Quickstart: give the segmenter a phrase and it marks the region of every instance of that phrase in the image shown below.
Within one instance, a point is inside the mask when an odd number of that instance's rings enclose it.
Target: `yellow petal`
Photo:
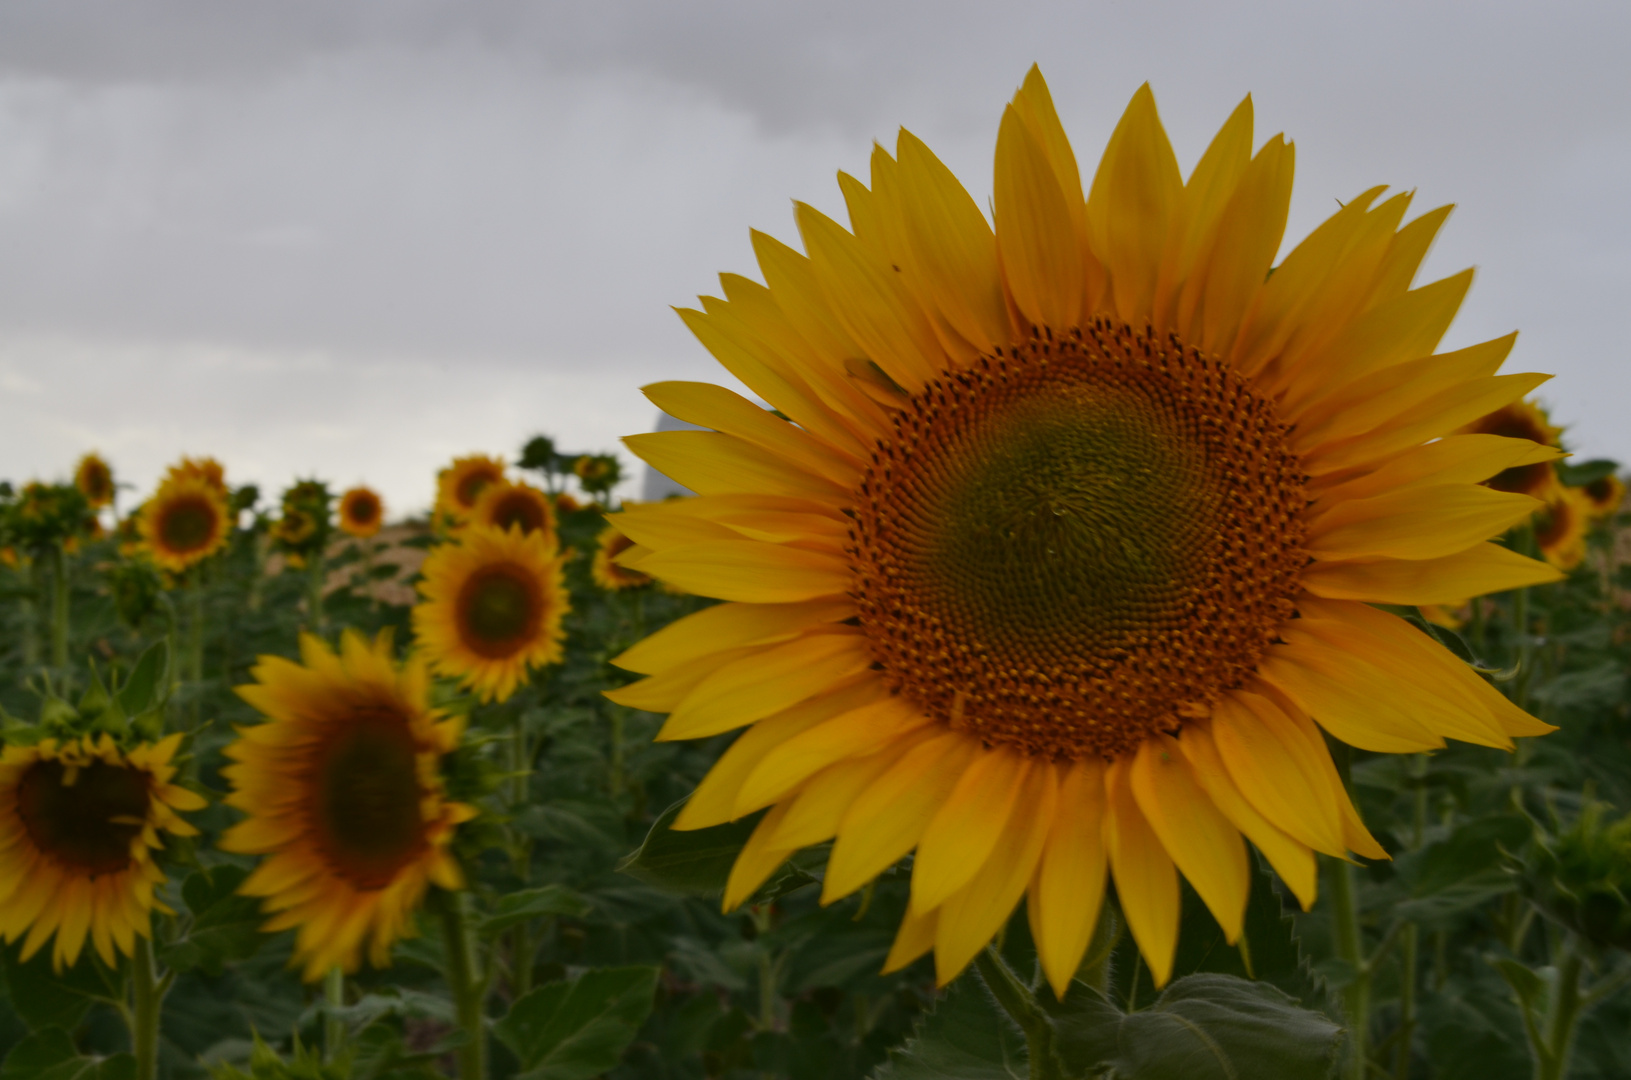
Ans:
[[[924,915],[917,915],[908,910],[902,920],[893,944],[882,969],[882,974],[889,974],[904,968],[934,947],[939,912],[932,911]]]
[[[1129,786],[1125,759],[1110,764],[1106,780],[1107,810],[1104,826],[1108,858],[1124,917],[1157,987],[1164,986],[1171,976],[1179,928],[1180,896],[1176,867],[1144,817]]]
[[[658,408],[679,419],[741,438],[780,458],[845,488],[852,487],[859,478],[861,467],[856,459],[724,387],[709,383],[670,381],[645,385],[643,392]]]
[[[752,646],[721,650],[698,657],[686,664],[620,688],[602,692],[604,697],[625,707],[660,713],[672,711],[694,688],[715,671],[733,661],[760,651]]]
[[[1155,298],[1156,326],[1175,329],[1187,340],[1188,320],[1200,295],[1198,287],[1181,321],[1176,317],[1180,292],[1197,266],[1202,265],[1199,257],[1217,231],[1219,221],[1252,158],[1254,111],[1250,95],[1242,100],[1213,139],[1184,186],[1177,216],[1170,231]]]
[[[1157,111],[1153,94],[1147,82],[1137,90],[1115,129],[1103,155],[1086,202],[1087,223],[1093,246],[1108,267],[1116,311],[1124,321],[1137,326],[1148,321],[1170,223],[1180,204],[1184,186],[1175,157]]]
[[[1564,456],[1561,450],[1525,439],[1486,434],[1463,434],[1448,436],[1401,453],[1370,473],[1325,488],[1319,492],[1308,512],[1310,521],[1341,502],[1371,497],[1407,487],[1436,483],[1479,483],[1510,467],[1554,461]]]
[[[835,836],[844,816],[862,792],[921,738],[920,732],[894,741],[884,749],[867,757],[841,761],[812,776],[789,801],[787,811],[770,842],[776,846],[794,850],[822,842]]]
[[[701,494],[768,494],[807,498],[836,504],[847,500],[848,488],[766,452],[761,447],[734,436],[708,431],[672,431],[625,436],[622,441],[633,453],[662,474]]]
[[[1502,532],[1531,515],[1543,505],[1530,496],[1468,484],[1432,484],[1339,504],[1310,523],[1304,547],[1316,559],[1335,560],[1377,556],[1411,559],[1429,559],[1454,554]]]
[[[1187,284],[1179,307],[1186,339],[1210,354],[1222,353],[1235,343],[1242,320],[1266,282],[1274,256],[1280,247],[1288,217],[1294,167],[1294,149],[1279,137],[1268,142],[1251,163],[1227,206],[1201,264],[1205,269]]]
[[[1250,889],[1250,868],[1246,849],[1240,834],[1201,788],[1176,740],[1167,735],[1145,740],[1129,767],[1128,782],[1142,814],[1181,873],[1188,879],[1214,916],[1231,944],[1240,936]]]
[[[1430,560],[1375,560],[1340,562],[1316,561],[1303,571],[1302,586],[1314,595],[1322,598],[1406,605],[1452,604],[1471,597],[1563,580],[1562,571],[1493,543],[1485,543],[1452,555]]]
[[[1434,238],[1454,207],[1446,205],[1427,212],[1404,226],[1395,234],[1376,276],[1375,288],[1368,305],[1373,306],[1403,294],[1410,288],[1416,272],[1429,250]]]
[[[1032,779],[1031,761],[1025,756],[998,746],[978,755],[922,834],[914,861],[911,889],[911,906],[921,913],[938,907],[952,894],[969,882],[982,868],[1001,837],[1020,793]],[[949,924],[942,920],[942,931]]]
[[[686,545],[656,552],[642,561],[641,570],[693,594],[753,603],[788,603],[840,596],[852,586],[852,573],[843,561],[831,556],[789,547],[742,540]]]
[[[1033,63],[1011,104],[1033,139],[1042,151],[1053,173],[1080,249],[1086,290],[1082,310],[1087,314],[1096,308],[1107,287],[1106,271],[1092,250],[1088,234],[1086,205],[1079,167],[1047,86],[1038,66]]]
[[[1411,753],[1443,748],[1443,739],[1417,717],[1408,696],[1401,696],[1391,676],[1372,665],[1300,633],[1285,643],[1272,646],[1257,669],[1262,679],[1288,696],[1336,738],[1357,748],[1386,753]]]
[[[789,738],[765,756],[744,781],[733,808],[737,817],[776,801],[816,773],[843,759],[869,754],[909,732],[932,723],[923,711],[901,696],[883,695]]]
[[[818,600],[789,604],[719,604],[682,617],[628,649],[610,662],[624,669],[644,674],[656,674],[726,649],[787,640],[813,628],[855,615],[853,603],[843,600]]]
[[[734,862],[724,891],[721,910],[728,913],[736,908],[750,896],[786,861],[792,850],[773,846],[769,842],[787,811],[786,804],[771,809],[758,824]]]
[[[1337,793],[1328,783],[1329,755],[1323,743],[1311,745],[1290,718],[1270,700],[1244,690],[1225,695],[1215,708],[1208,734],[1235,787],[1268,822],[1305,846],[1342,858],[1347,851]]]
[[[1082,249],[1051,162],[1011,104],[1004,112],[997,140],[994,185],[994,211],[997,249],[1001,259],[1004,278],[1017,307],[1034,326],[1062,330],[1076,326],[1081,319],[1085,285]]]
[[[656,738],[660,741],[699,738],[732,730],[792,706],[808,698],[838,686],[868,670],[873,660],[861,633],[815,633],[760,650],[723,666],[698,684],[673,711]]]
[[[1106,797],[1103,763],[1096,761],[1078,761],[1063,769],[1058,806],[1042,853],[1033,888],[1030,921],[1042,968],[1057,997],[1062,999],[1084,956],[1100,917],[1106,870],[1104,823]]]

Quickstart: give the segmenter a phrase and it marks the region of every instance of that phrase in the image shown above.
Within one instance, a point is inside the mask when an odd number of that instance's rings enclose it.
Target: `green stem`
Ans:
[[[466,1042],[457,1050],[460,1080],[485,1080],[486,1037],[484,1007],[486,980],[477,970],[471,933],[466,917],[466,901],[464,892],[443,892],[439,894],[446,963],[446,978],[452,994],[457,1022],[466,1034]]]
[[[1582,1011],[1580,985],[1583,963],[1579,953],[1570,947],[1558,969],[1546,1020],[1546,1046],[1536,1047],[1535,1080],[1562,1080],[1566,1076],[1576,1027]]]
[[[31,673],[40,664],[39,615],[40,575],[37,560],[29,558],[23,573],[27,590],[20,599],[21,609],[23,664]]]
[[[324,1039],[325,1060],[330,1063],[338,1061],[344,1046],[346,1028],[337,1011],[344,1007],[344,973],[338,965],[327,971],[324,983],[324,1000],[325,1004]]]
[[[778,1018],[777,971],[776,961],[764,939],[772,927],[772,912],[770,903],[753,906],[751,913],[755,926],[758,952],[759,1028],[764,1031],[775,1030]]]
[[[67,562],[62,542],[56,540],[48,549],[51,565],[53,587],[52,595],[51,648],[51,666],[57,670],[65,673],[68,665],[69,601],[69,584],[67,576]]]
[[[182,663],[185,678],[190,685],[188,699],[188,728],[197,729],[200,719],[203,670],[204,626],[205,621],[202,576],[202,567],[195,566],[187,576],[187,612],[188,618],[184,657]]]
[[[1367,1080],[1368,1042],[1370,1002],[1370,973],[1364,953],[1356,900],[1355,866],[1346,862],[1338,862],[1334,867],[1330,894],[1333,931],[1337,954],[1351,965],[1354,980],[1343,990],[1344,1008],[1350,1034],[1350,1053],[1343,1075],[1351,1080]]]
[[[1415,923],[1404,926],[1400,954],[1400,1023],[1394,1073],[1396,1080],[1408,1080],[1411,1066],[1414,1031],[1416,1024],[1416,1003],[1420,949],[1420,929]],[[1414,782],[1411,850],[1419,850],[1424,844],[1428,805],[1426,779],[1429,767],[1428,754],[1417,754],[1411,759],[1410,774]]]
[[[610,755],[608,771],[608,783],[611,794],[615,797],[623,795],[626,784],[624,744],[624,717],[621,707],[614,704],[610,711]]]
[[[132,1000],[130,1029],[133,1053],[136,1059],[135,1080],[155,1080],[157,1073],[159,1030],[162,1002],[169,982],[157,980],[151,944],[147,937],[136,935],[131,962],[131,984]]]
[[[979,975],[998,1003],[1023,1031],[1027,1042],[1030,1080],[1063,1080],[1063,1071],[1055,1049],[1055,1032],[1052,1024],[1037,1002],[1031,991],[1008,966],[994,947],[989,946],[976,955],[976,964]]]
[[[307,566],[308,576],[308,593],[307,598],[309,618],[308,630],[315,634],[321,634],[324,622],[323,599],[323,588],[325,581],[325,565],[324,552],[319,548],[310,555]]]

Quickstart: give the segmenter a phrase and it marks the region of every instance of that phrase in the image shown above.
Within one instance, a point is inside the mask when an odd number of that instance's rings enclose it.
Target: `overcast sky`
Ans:
[[[929,142],[985,204],[1000,111],[1033,60],[1041,63],[1080,158],[1093,163],[1132,91],[1149,79],[1186,172],[1242,95],[1254,94],[1260,140],[1282,130],[1298,144],[1290,242],[1349,197],[1376,182],[1419,190],[1416,208],[1459,204],[1426,267],[1434,277],[1476,264],[1480,274],[1447,345],[1523,331],[1510,368],[1557,373],[1543,393],[1579,451],[1631,460],[1627,313],[1631,308],[1631,4],[1078,2],[824,0],[808,4],[602,0],[580,4],[431,0],[10,0],[0,8],[0,477],[65,476],[80,452],[98,447],[144,494],[163,465],[183,452],[220,456],[233,480],[278,490],[298,474],[378,485],[398,511],[429,503],[435,469],[456,453],[513,453],[530,433],[549,432],[570,449],[612,450],[619,435],[651,428],[643,382],[723,375],[669,310],[715,289],[718,270],[752,273],[750,226],[793,240],[791,198],[837,212],[836,169],[864,173],[870,146],[905,125]]]

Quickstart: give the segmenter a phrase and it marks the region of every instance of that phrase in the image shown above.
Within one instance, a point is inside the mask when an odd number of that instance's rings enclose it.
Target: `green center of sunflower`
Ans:
[[[56,760],[44,760],[29,766],[17,785],[17,813],[30,840],[41,851],[92,877],[122,871],[131,865],[131,844],[140,833],[150,806],[149,777],[139,770],[99,761],[73,769]]]
[[[315,813],[325,857],[333,870],[361,890],[385,888],[427,845],[420,805],[423,794],[417,771],[418,749],[405,718],[384,708],[357,713],[343,721],[319,750],[316,774]]]
[[[1052,757],[1114,756],[1209,709],[1222,692],[1243,684],[1290,609],[1302,565],[1302,478],[1269,403],[1255,397],[1238,377],[1194,352],[1102,321],[1062,341],[1038,341],[947,375],[919,392],[897,415],[894,437],[881,446],[857,490],[852,555],[861,624],[885,678],[932,715],[995,742]]]
[[[464,644],[479,655],[491,659],[507,658],[529,643],[536,634],[542,615],[543,591],[525,568],[508,562],[483,567],[471,575],[459,592],[457,603],[458,622]]]
[[[159,536],[164,546],[171,551],[186,553],[205,547],[213,537],[217,524],[217,516],[214,508],[205,496],[191,495],[178,499],[166,508],[159,523]]]
[[[529,534],[544,527],[546,523],[545,511],[537,500],[524,491],[517,491],[506,495],[497,502],[492,515],[492,524],[503,531],[518,526],[523,534]]]

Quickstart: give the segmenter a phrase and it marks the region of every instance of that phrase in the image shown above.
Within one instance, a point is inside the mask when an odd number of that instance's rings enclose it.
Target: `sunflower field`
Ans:
[[[0,1080],[531,1080],[767,1078],[1122,1080],[1631,1078],[1631,540],[1617,464],[1574,448],[1532,394],[1546,376],[1501,373],[1514,337],[1437,352],[1472,277],[1414,282],[1447,207],[1409,216],[1411,195],[1361,192],[1282,257],[1294,148],[1279,135],[1255,147],[1248,98],[1184,179],[1146,87],[1136,94],[1095,170],[1082,168],[1034,68],[1001,121],[990,215],[910,132],[873,154],[870,184],[840,173],[850,228],[798,203],[803,252],[755,232],[762,283],[731,273],[682,320],[759,403],[712,383],[657,382],[646,397],[694,429],[629,436],[626,448],[692,493],[650,503],[616,499],[626,463],[614,453],[562,453],[542,434],[508,456],[461,456],[439,473],[429,515],[395,515],[376,491],[306,478],[264,493],[210,458],[184,458],[139,494],[94,452],[63,476],[0,485]]]

